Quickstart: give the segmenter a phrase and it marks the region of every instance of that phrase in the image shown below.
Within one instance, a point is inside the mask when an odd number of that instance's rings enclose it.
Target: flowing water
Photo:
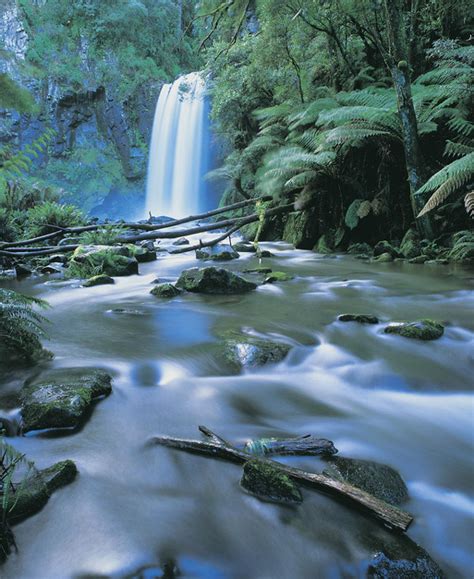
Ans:
[[[207,210],[204,177],[209,169],[208,156],[210,147],[209,140],[208,113],[205,100],[205,82],[199,73],[194,72],[180,77],[173,83],[164,85],[160,93],[156,108],[151,141],[147,185],[146,212],[156,216],[165,215],[177,218]]]
[[[50,300],[52,367],[101,366],[114,374],[114,393],[96,405],[89,421],[78,431],[65,434],[38,433],[10,440],[41,468],[68,457],[78,463],[79,479],[56,492],[42,511],[14,528],[20,553],[11,555],[0,574],[6,578],[126,577],[143,567],[142,577],[161,577],[160,566],[173,558],[186,578],[314,578],[359,577],[373,538],[386,531],[359,512],[320,493],[304,489],[304,504],[294,509],[260,502],[239,489],[240,466],[145,444],[155,434],[197,438],[197,425],[206,425],[229,440],[242,441],[254,437],[310,433],[333,440],[341,455],[382,461],[397,468],[407,482],[411,498],[405,506],[416,518],[408,534],[425,548],[452,578],[473,576],[473,409],[471,391],[474,363],[474,271],[448,266],[367,263],[348,257],[329,258],[282,244],[263,244],[277,254],[264,264],[296,275],[293,281],[261,287],[243,296],[207,296],[188,293],[169,301],[160,301],[149,294],[153,278],[173,281],[184,268],[197,265],[193,255],[167,256],[140,266],[140,276],[116,279],[116,285],[84,289],[75,284],[29,280],[12,284],[15,289]],[[231,376],[218,355],[220,330],[241,327],[294,344],[290,357],[279,364]],[[440,340],[424,343],[381,333],[381,327],[335,322],[337,314],[346,312],[374,313],[384,321],[429,317],[446,321],[446,332]],[[15,415],[15,396],[26,374],[19,372],[3,376],[0,405]],[[290,458],[289,463],[319,472],[324,466],[319,458]],[[226,266],[237,272],[259,261],[253,255],[246,254]],[[113,313],[119,307],[130,313]]]

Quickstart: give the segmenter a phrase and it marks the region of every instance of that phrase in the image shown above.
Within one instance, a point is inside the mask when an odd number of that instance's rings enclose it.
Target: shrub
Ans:
[[[39,236],[56,231],[58,227],[63,228],[78,226],[85,224],[85,216],[78,208],[72,205],[66,205],[48,201],[42,204],[33,207],[27,212],[28,223],[27,234],[32,237]]]

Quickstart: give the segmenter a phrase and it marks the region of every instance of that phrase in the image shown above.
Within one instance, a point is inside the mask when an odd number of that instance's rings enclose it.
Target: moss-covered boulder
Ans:
[[[92,287],[100,285],[103,285],[114,284],[115,282],[113,278],[105,274],[100,274],[87,279],[82,285],[85,287]]]
[[[380,263],[389,263],[395,260],[392,254],[388,252],[384,252],[386,253],[379,254],[377,257],[373,258],[373,261]]]
[[[430,260],[429,256],[425,255],[419,255],[417,256],[412,258],[408,260],[409,263],[414,264],[423,264],[428,261]]]
[[[46,372],[40,375],[38,379],[26,382],[21,391],[21,410],[24,432],[42,429],[76,427],[83,421],[94,400],[100,397],[109,395],[112,389],[111,384],[111,376],[103,371],[94,369],[74,368],[65,368]]]
[[[177,296],[182,292],[176,286],[170,283],[160,283],[153,288],[150,292],[153,296],[160,298],[172,298]]]
[[[300,504],[303,500],[301,492],[298,486],[284,473],[277,467],[265,461],[257,459],[252,459],[245,463],[243,469],[243,473],[240,484],[246,491],[262,500],[284,504]]]
[[[254,253],[257,251],[255,246],[254,244],[247,241],[240,241],[242,242],[234,243],[233,246],[234,250],[240,253]]]
[[[322,473],[326,476],[349,483],[390,504],[399,505],[408,499],[408,491],[405,483],[398,472],[390,466],[376,462],[364,460],[347,458],[334,456],[328,459],[328,465]]]
[[[245,333],[235,331],[226,332],[221,336],[223,348],[223,354],[226,362],[236,370],[261,366],[270,363],[275,363],[279,362],[285,358],[291,349],[291,346],[283,343],[256,337]]]
[[[294,277],[294,276],[286,272],[274,271],[265,277],[264,281],[265,285],[267,283],[271,283],[289,281],[295,278]]]
[[[390,324],[384,328],[384,332],[388,334],[396,334],[408,338],[426,341],[438,339],[444,334],[444,327],[441,323],[428,319],[422,319],[422,320],[411,322],[395,322]]]
[[[382,240],[377,243],[374,247],[373,252],[374,256],[377,257],[387,253],[391,255],[392,258],[401,257],[401,254],[399,250],[393,246],[390,242],[386,240]]]
[[[270,258],[274,257],[274,254],[268,250],[267,250],[259,248],[256,251],[256,257],[260,259],[263,258]]]
[[[134,257],[130,257],[132,250],[129,248],[135,246],[90,246],[80,245],[74,252],[69,264],[68,273],[69,276],[88,278],[102,273],[112,277],[138,274],[138,260]]]
[[[210,267],[204,268],[192,268],[182,272],[176,284],[178,288],[191,292],[211,294],[238,294],[247,292],[256,289],[257,285],[234,273],[221,268]]]
[[[197,259],[203,260],[218,261],[227,261],[239,258],[239,254],[232,246],[223,244],[220,244],[209,247],[206,247],[196,250],[195,254]]]
[[[422,251],[421,244],[421,239],[419,234],[416,229],[411,228],[407,231],[402,240],[400,244],[400,252],[402,256],[411,259],[421,255]]]
[[[344,239],[346,235],[346,230],[342,227],[338,227],[340,228],[329,230],[320,236],[316,244],[313,248],[313,252],[324,254],[329,254],[334,252],[338,250],[342,250],[344,243]]]
[[[311,249],[314,245],[314,243],[317,238],[319,223],[317,217],[317,212],[313,207],[299,212],[294,212],[287,215],[283,231],[282,239],[292,244],[299,249]]]
[[[57,463],[50,467],[39,471],[35,471],[24,480],[19,483],[17,492],[8,496],[8,503],[6,511],[8,512],[8,521],[13,523],[18,522],[39,512],[48,501],[53,492],[58,489],[71,483],[76,478],[78,471],[74,462],[70,460],[66,460]]]
[[[353,255],[365,255],[369,256],[372,255],[373,251],[372,247],[367,243],[364,242],[360,243],[351,243],[347,249],[347,253]]]
[[[345,313],[347,314],[342,314],[337,317],[338,321],[345,322],[355,322],[363,324],[377,324],[380,322],[376,316],[369,314],[357,314]]]

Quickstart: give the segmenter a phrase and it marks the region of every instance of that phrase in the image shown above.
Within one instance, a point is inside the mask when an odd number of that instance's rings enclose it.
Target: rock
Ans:
[[[338,248],[342,246],[345,235],[345,229],[341,227],[337,229],[330,229],[319,238],[316,244],[313,248],[313,252],[324,254],[329,254],[334,252]]]
[[[428,261],[429,261],[429,257],[425,255],[419,255],[417,256],[412,258],[408,260],[409,263],[414,264],[423,264]]]
[[[55,254],[50,256],[49,255],[48,262],[49,264],[56,263],[66,264],[68,261],[68,257],[64,254]]]
[[[424,319],[412,322],[390,323],[384,330],[385,333],[390,334],[397,334],[403,337],[427,341],[440,338],[444,332],[444,327],[441,323],[428,319]]]
[[[222,268],[210,267],[204,268],[192,268],[182,272],[176,284],[178,288],[191,292],[214,294],[235,294],[244,293],[256,289],[257,285],[236,274]]]
[[[74,252],[70,264],[74,269],[81,273],[82,277],[89,277],[90,273],[99,269],[103,273],[112,277],[138,274],[138,261],[134,257],[130,257],[131,252],[130,248],[135,246],[92,246],[80,245]]]
[[[51,371],[41,374],[39,378],[32,382],[26,382],[21,391],[21,412],[23,420],[23,432],[48,428],[56,428],[77,427],[83,420],[94,399],[111,394],[111,376],[102,370],[78,368],[65,368]]]
[[[388,253],[392,258],[401,257],[400,252],[389,242],[385,240],[380,241],[374,246],[373,253],[375,257]]]
[[[189,240],[183,237],[175,240],[172,244],[172,245],[176,246],[180,246],[189,245]]]
[[[103,274],[99,274],[88,279],[83,283],[83,287],[92,287],[100,285],[114,284],[115,282],[113,278],[107,275]]]
[[[408,491],[405,483],[397,471],[391,467],[377,462],[357,459],[346,458],[337,456],[328,459],[328,467],[324,469],[323,474],[332,478],[349,483],[392,505],[399,505],[408,499]]]
[[[204,247],[200,249],[196,250],[195,254],[197,259],[203,260],[220,261],[226,261],[238,258],[239,254],[229,245],[220,244],[222,245],[216,245],[209,247]]]
[[[43,274],[51,275],[64,273],[64,269],[58,265],[59,266],[48,265],[41,268],[40,271]]]
[[[272,269],[270,268],[261,266],[261,267],[252,268],[243,270],[243,273],[249,273],[264,274],[271,273],[272,271]]]
[[[373,259],[373,261],[381,263],[387,263],[391,262],[395,259],[394,258],[392,254],[388,252],[380,254],[378,256]]]
[[[154,261],[157,259],[157,252],[154,250],[149,250],[145,248],[138,248],[138,251],[134,252],[133,258],[134,256],[138,263],[145,263],[149,262]]]
[[[422,251],[420,242],[421,242],[420,236],[416,230],[412,228],[407,231],[402,240],[400,244],[400,252],[405,258],[411,259],[421,255]]]
[[[234,250],[240,253],[256,253],[256,248],[254,244],[249,242],[241,241],[243,242],[234,243],[233,246]]]
[[[373,251],[371,246],[367,243],[363,242],[364,243],[354,243],[350,244],[347,250],[348,255],[349,254],[356,255],[371,255]]]
[[[71,483],[76,477],[78,472],[75,463],[70,460],[65,460],[57,463],[46,469],[34,472],[21,482],[21,487],[19,491],[9,497],[9,504],[7,508],[9,522],[18,522],[40,511],[48,501],[52,493],[56,490]]]
[[[269,258],[274,257],[274,254],[267,250],[262,249],[264,250],[257,249],[256,252],[256,257],[261,258]]]
[[[145,240],[140,243],[140,247],[150,252],[155,251],[155,246],[153,241],[149,240]]]
[[[368,314],[348,314],[342,314],[337,317],[338,321],[345,322],[357,322],[363,324],[377,324],[380,322],[376,316]]]
[[[450,260],[442,258],[437,258],[439,259],[431,259],[424,262],[425,264],[430,265],[448,265]]]
[[[141,316],[147,315],[147,312],[143,310],[128,308],[115,308],[107,311],[114,314],[124,315]]]
[[[302,504],[303,498],[300,489],[291,479],[278,468],[267,462],[257,459],[253,459],[248,461],[244,464],[242,477],[240,483],[242,487],[251,494],[265,501],[287,504]]]
[[[294,276],[285,272],[275,271],[277,272],[273,272],[267,276],[264,280],[264,284],[268,283],[281,282],[288,281],[294,279]]]
[[[256,337],[240,332],[228,332],[222,335],[224,348],[224,356],[227,362],[236,369],[248,368],[261,366],[268,363],[277,363],[284,359],[292,347],[286,344]]]
[[[171,283],[163,283],[156,286],[149,292],[156,297],[163,298],[171,298],[175,297],[181,293],[181,291]]]
[[[18,278],[25,277],[29,276],[33,274],[33,270],[31,268],[24,264],[19,263],[15,265],[15,269],[16,277]]]
[[[293,245],[298,249],[310,249],[314,246],[314,242],[317,238],[319,223],[316,209],[313,207],[304,210],[287,214],[282,236],[282,239]]]

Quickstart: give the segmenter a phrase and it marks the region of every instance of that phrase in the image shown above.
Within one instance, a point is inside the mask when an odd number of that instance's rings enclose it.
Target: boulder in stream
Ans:
[[[110,285],[115,283],[114,279],[111,277],[105,274],[99,274],[88,279],[82,283],[83,287],[94,287],[100,285]]]
[[[180,246],[189,245],[190,243],[188,239],[184,237],[180,237],[182,238],[179,238],[174,241],[173,241],[172,245],[176,246]]]
[[[405,257],[411,259],[419,256],[422,252],[421,243],[420,245],[421,240],[417,230],[412,228],[407,231],[402,240],[400,246],[400,253]]]
[[[401,257],[400,251],[393,246],[390,242],[386,240],[382,240],[377,243],[374,247],[373,252],[374,256],[377,257],[387,253],[393,258]]]
[[[388,334],[396,334],[408,338],[426,341],[438,339],[444,334],[444,327],[441,323],[428,319],[422,319],[422,320],[411,322],[395,322],[390,324],[384,328],[384,332]]]
[[[125,276],[138,274],[138,261],[134,257],[130,257],[132,250],[125,246],[92,246],[80,245],[74,252],[70,264],[70,273],[79,277],[91,277],[98,272],[111,276]],[[137,250],[142,248],[136,248]]]
[[[256,289],[257,285],[234,273],[222,268],[210,267],[204,268],[193,268],[185,270],[182,272],[176,284],[178,288],[191,292],[211,294],[235,294],[244,293]]]
[[[242,487],[251,494],[265,501],[287,504],[298,504],[302,503],[303,499],[301,492],[298,486],[284,473],[280,469],[265,461],[257,459],[253,459],[248,461],[244,464],[242,477],[240,483]]]
[[[261,266],[258,267],[246,269],[243,270],[243,273],[248,273],[263,274],[267,274],[272,272],[272,268]]]
[[[196,258],[200,260],[223,261],[227,261],[239,258],[239,254],[232,246],[223,244],[220,244],[209,247],[204,247],[199,249],[195,251]]]
[[[236,369],[248,368],[261,366],[270,363],[277,363],[284,359],[291,349],[290,345],[257,337],[245,333],[233,331],[222,334],[224,351],[224,356],[227,362]]]
[[[150,292],[153,296],[160,298],[172,298],[177,296],[182,292],[176,286],[170,283],[160,283],[155,286]]]
[[[378,462],[358,459],[353,459],[336,456],[328,459],[328,465],[322,473],[326,476],[349,483],[392,505],[399,505],[408,499],[408,491],[405,483],[398,472],[390,466]]]
[[[347,314],[342,314],[337,317],[338,321],[345,322],[355,322],[363,324],[378,324],[379,322],[378,318],[374,315],[368,314],[357,314],[345,313]]]
[[[66,368],[45,372],[32,382],[26,382],[21,391],[21,412],[23,420],[23,432],[42,429],[75,427],[79,426],[85,417],[94,400],[100,397],[109,395],[112,389],[111,384],[111,376],[102,370],[82,368]]]
[[[295,278],[294,277],[294,276],[288,273],[279,271],[274,271],[268,275],[264,280],[263,284],[269,283],[280,282],[289,281]]]
[[[235,243],[233,245],[234,250],[240,253],[256,253],[257,250],[254,244],[250,242],[246,241],[243,241]]]

